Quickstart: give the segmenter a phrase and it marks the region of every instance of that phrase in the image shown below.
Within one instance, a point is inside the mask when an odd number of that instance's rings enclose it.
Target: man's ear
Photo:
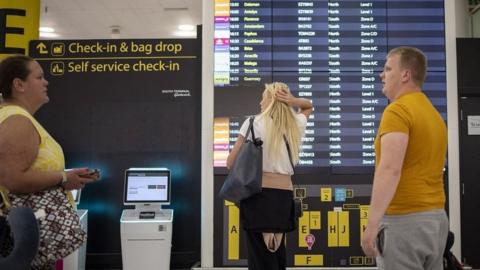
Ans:
[[[411,70],[407,69],[404,69],[402,72],[401,77],[401,81],[404,82],[408,82],[412,77]]]
[[[23,92],[24,91],[23,84],[24,82],[19,78],[15,78],[12,83],[12,91],[19,91]]]

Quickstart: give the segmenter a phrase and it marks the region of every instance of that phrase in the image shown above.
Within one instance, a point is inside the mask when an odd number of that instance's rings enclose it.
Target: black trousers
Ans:
[[[248,270],[286,270],[286,256],[285,239],[285,233],[282,238],[281,243],[278,249],[274,252],[269,251],[265,245],[262,232],[259,232],[251,230],[245,230],[246,234],[247,241],[248,257]]]

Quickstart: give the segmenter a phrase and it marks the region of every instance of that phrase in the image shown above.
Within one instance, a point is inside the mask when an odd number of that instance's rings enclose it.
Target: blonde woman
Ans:
[[[301,140],[304,135],[308,116],[313,110],[311,101],[303,98],[297,98],[292,95],[288,86],[283,83],[275,82],[270,84],[266,84],[260,104],[261,113],[255,117],[253,125],[255,136],[260,138],[263,142],[263,163],[262,192],[241,202],[240,211],[242,226],[246,233],[248,253],[248,269],[253,270],[273,270],[286,269],[286,263],[284,234],[296,229],[293,213],[293,187],[291,177],[293,171],[286,146],[285,137],[289,144],[294,165],[298,163]],[[231,168],[244,141],[249,124],[248,118],[241,127],[238,138],[227,160],[227,167]]]

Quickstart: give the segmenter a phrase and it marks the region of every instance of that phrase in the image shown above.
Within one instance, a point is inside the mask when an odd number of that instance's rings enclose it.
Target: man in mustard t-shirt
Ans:
[[[448,232],[448,220],[444,209],[445,197],[443,178],[443,169],[445,164],[447,144],[447,130],[444,120],[421,89],[426,76],[426,58],[420,50],[410,47],[398,47],[389,52],[383,71],[380,76],[384,85],[382,91],[391,103],[385,108],[375,142],[376,164],[371,201],[367,226],[362,239],[362,248],[367,256],[376,256],[378,269],[443,269],[443,253]]]

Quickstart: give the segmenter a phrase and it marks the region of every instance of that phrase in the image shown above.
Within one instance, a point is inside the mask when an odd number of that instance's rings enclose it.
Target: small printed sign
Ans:
[[[342,202],[346,201],[346,188],[335,188],[335,201],[338,202]]]
[[[480,135],[480,116],[478,115],[472,116],[474,115],[469,115],[471,116],[467,116],[468,131],[467,132],[468,135]]]

